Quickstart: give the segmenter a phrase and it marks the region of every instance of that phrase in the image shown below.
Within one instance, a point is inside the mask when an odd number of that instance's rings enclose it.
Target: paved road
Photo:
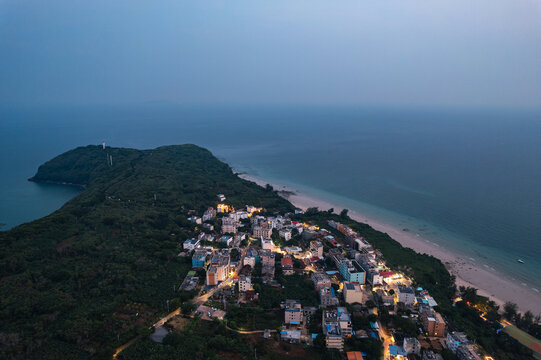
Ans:
[[[116,359],[118,355],[119,354],[138,340],[142,337],[142,335],[138,335],[138,336],[132,339],[128,342],[124,344],[116,349],[114,354],[113,355],[113,359]]]
[[[381,338],[382,336],[383,340],[383,348],[384,346],[383,359],[386,360],[390,357],[388,350],[390,345],[392,345],[392,340],[391,336],[389,336],[386,330],[379,321],[377,323],[379,327],[379,333]]]
[[[217,286],[209,290],[206,294],[195,297],[192,301],[196,306],[207,302],[210,297],[219,290],[227,286],[233,285],[233,278],[236,274],[230,277],[225,281],[221,283]],[[164,324],[172,318],[180,314],[181,308],[179,307],[168,314],[151,326],[155,328],[165,325]],[[130,346],[139,339],[141,338],[141,334],[128,342],[117,348],[113,356],[114,360],[118,355],[118,354]],[[247,334],[261,332],[265,331],[246,332],[242,332],[239,330],[229,329],[242,334]]]
[[[179,307],[161,319],[152,326],[155,328],[162,326],[168,321],[175,316],[179,315],[181,310],[180,307]]]
[[[263,333],[267,330],[260,330],[248,331],[238,330],[231,328],[230,327],[226,325],[226,328],[229,330],[236,332],[240,334],[254,334]],[[278,331],[274,330],[270,330],[270,333],[275,333]]]

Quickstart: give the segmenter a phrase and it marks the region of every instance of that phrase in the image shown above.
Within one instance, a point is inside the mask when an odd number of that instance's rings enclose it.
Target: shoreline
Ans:
[[[478,289],[478,294],[488,297],[499,305],[501,310],[506,300],[516,303],[521,313],[530,310],[534,315],[541,314],[541,293],[537,293],[528,287],[503,278],[501,274],[474,263],[472,259],[443,247],[431,241],[429,236],[415,234],[409,231],[405,231],[392,225],[370,217],[350,209],[347,214],[354,220],[368,224],[376,230],[386,233],[403,246],[410,248],[419,253],[425,253],[439,259],[446,267],[450,273],[456,277],[456,286],[469,286]],[[321,210],[332,208],[337,212],[342,210],[343,206],[315,198],[290,187],[266,181],[249,174],[243,173],[238,175],[242,178],[256,183],[263,186],[270,184],[277,190],[280,196],[284,197],[294,205],[304,210],[310,207],[317,207]]]
[[[57,185],[75,187],[79,189],[84,190],[86,189],[87,185],[83,184],[78,184],[67,182],[56,181],[46,180],[37,180],[33,177],[27,179],[27,181],[32,182],[39,184],[44,184]]]

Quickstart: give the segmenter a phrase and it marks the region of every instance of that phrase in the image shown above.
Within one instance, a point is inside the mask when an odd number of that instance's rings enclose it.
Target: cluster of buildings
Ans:
[[[344,338],[352,335],[353,331],[352,329],[351,316],[344,307],[338,307],[335,309],[327,310],[323,311],[322,318],[322,326],[325,339],[326,347],[330,349],[337,349],[342,351],[344,346]]]
[[[465,333],[459,332],[447,332],[446,342],[448,349],[452,351],[458,358],[460,360],[482,360],[483,358],[479,353],[478,349],[467,337]]]
[[[405,338],[393,333],[385,352],[388,359],[416,358],[424,360],[440,360],[438,354],[428,350],[422,337],[434,340],[447,347],[461,360],[480,360],[475,346],[462,333],[448,332],[446,321],[434,308],[437,304],[426,290],[412,288],[412,281],[402,274],[387,267],[380,253],[351,228],[335,221],[328,221],[330,231],[314,225],[292,221],[288,215],[261,216],[261,208],[247,206],[245,210],[237,211],[231,206],[221,203],[216,208],[208,208],[200,218],[192,216],[190,220],[197,224],[203,224],[203,229],[209,230],[208,222],[221,222],[221,233],[202,232],[195,238],[186,240],[183,244],[183,249],[191,254],[192,266],[195,270],[204,270],[206,286],[213,287],[231,279],[237,282],[240,302],[256,301],[259,295],[253,289],[252,271],[260,263],[262,283],[280,287],[275,277],[278,268],[284,276],[309,273],[322,313],[321,327],[327,348],[344,350],[344,339],[350,336],[366,336],[366,331],[354,332],[352,325],[352,317],[343,304],[364,305],[369,300],[388,309],[390,313],[396,314],[399,309],[409,314],[409,319],[417,323],[422,331],[419,338]],[[307,331],[307,319],[316,312],[316,308],[303,306],[299,300],[290,299],[284,302],[284,321],[280,336],[282,340],[300,342],[302,338],[311,339]],[[384,338],[379,322],[370,325],[372,336]],[[280,247],[275,242],[277,234],[286,243],[296,238],[296,244]],[[184,288],[191,286],[196,278],[193,273],[191,278],[185,281]],[[237,248],[239,256],[232,260],[231,248]],[[360,353],[352,352],[348,357],[359,358]],[[218,195],[220,202],[225,201],[225,196]],[[216,243],[223,246],[211,246]]]

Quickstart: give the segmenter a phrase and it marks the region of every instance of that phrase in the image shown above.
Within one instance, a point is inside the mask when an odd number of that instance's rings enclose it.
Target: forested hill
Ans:
[[[67,152],[42,165],[31,181],[84,185],[85,190],[51,215],[0,233],[0,359],[76,359],[109,357],[114,347],[148,326],[165,307],[166,301],[179,296],[172,287],[179,284],[190,265],[178,257],[179,244],[193,233],[193,225],[187,221],[188,211],[193,210],[200,214],[204,209],[217,203],[217,194],[225,194],[228,203],[240,208],[247,204],[262,206],[267,212],[292,210],[292,205],[273,191],[241,179],[233,173],[229,166],[215,158],[208,150],[192,145],[180,145],[141,150],[93,146],[81,147]]]

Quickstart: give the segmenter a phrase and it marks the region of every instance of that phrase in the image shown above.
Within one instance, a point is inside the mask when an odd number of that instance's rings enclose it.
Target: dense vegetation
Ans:
[[[117,359],[124,360],[139,360],[166,359],[184,360],[242,359],[281,360],[322,359],[321,355],[312,349],[284,342],[279,342],[274,339],[263,339],[260,335],[244,336],[227,329],[224,323],[219,321],[209,322],[195,318],[190,320],[182,332],[171,332],[164,340],[163,344],[156,343],[147,338],[141,340],[120,354]]]
[[[41,166],[33,181],[81,184],[87,189],[51,215],[0,234],[0,359],[58,359],[110,358],[113,348],[138,333],[144,333],[153,320],[166,310],[166,300],[178,299],[179,294],[175,291],[191,264],[177,257],[180,242],[193,235],[194,225],[187,221],[188,211],[193,209],[200,213],[217,202],[216,194],[223,193],[227,198],[226,202],[236,207],[252,204],[263,207],[269,211],[288,211],[292,206],[270,189],[264,189],[235,175],[227,165],[219,161],[208,151],[193,145],[163,147],[144,151],[93,146],[81,147],[63,154]]]
[[[229,307],[227,310],[227,325],[234,329],[250,331],[256,330],[277,329],[281,327],[283,320],[283,312],[278,310],[270,311],[265,311],[259,307],[249,306],[241,306],[237,307]]]
[[[139,341],[118,356],[118,359],[142,360],[163,359],[184,359],[188,360],[197,359],[223,359],[226,355],[231,354],[240,355],[244,358],[248,358],[253,352],[253,347],[242,338],[242,336],[234,332],[227,330],[224,324],[204,321],[196,318],[189,321],[182,333],[176,332],[169,333],[164,340],[163,344],[156,343],[147,338]]]
[[[258,303],[261,308],[266,309],[275,309],[279,307],[281,302],[285,301],[287,299],[293,299],[300,300],[303,307],[310,306],[318,306],[318,295],[314,289],[313,284],[309,277],[300,275],[292,275],[290,276],[281,276],[279,280],[283,287],[284,288],[278,288],[268,285],[263,284],[258,280],[255,281],[254,288],[259,294],[259,298]]]

